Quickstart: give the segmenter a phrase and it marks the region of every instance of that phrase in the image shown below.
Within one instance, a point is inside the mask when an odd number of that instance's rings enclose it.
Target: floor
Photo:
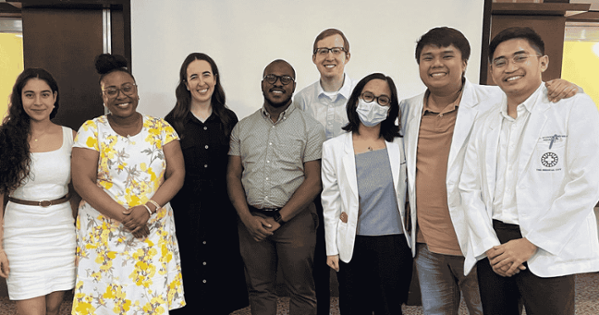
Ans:
[[[576,315],[595,315],[599,314],[599,273],[591,273],[577,275],[576,280]],[[15,305],[5,297],[0,297],[0,315],[16,314]],[[288,309],[289,299],[284,297],[279,299],[279,309],[277,315],[289,314]],[[418,306],[404,306],[403,310],[405,315],[411,315],[422,314],[422,308]],[[339,315],[338,302],[338,298],[334,297],[331,300],[331,315]],[[69,314],[71,303],[69,300],[62,305],[60,315]],[[249,307],[233,312],[232,315],[249,315],[250,311]],[[463,302],[460,308],[460,314],[468,314]]]

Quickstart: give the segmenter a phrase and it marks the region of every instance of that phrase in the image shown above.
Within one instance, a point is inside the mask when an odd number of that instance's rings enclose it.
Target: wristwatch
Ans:
[[[282,217],[278,211],[273,214],[273,216],[274,220],[282,226],[285,222],[286,223],[282,218]]]

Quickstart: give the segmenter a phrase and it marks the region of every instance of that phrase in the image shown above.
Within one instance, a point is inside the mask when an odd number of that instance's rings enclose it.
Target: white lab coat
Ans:
[[[486,100],[500,98],[503,93],[498,86],[482,86],[473,84],[466,80],[464,85],[462,97],[460,102],[449,154],[446,178],[448,204],[450,215],[458,240],[461,249],[464,254],[468,243],[468,234],[463,213],[459,208],[461,201],[458,189],[458,183],[461,172],[466,148],[475,119],[485,113],[493,105]],[[407,158],[408,188],[408,195],[410,207],[411,225],[411,247],[413,255],[415,255],[416,231],[417,222],[416,189],[415,182],[418,140],[424,104],[424,93],[417,96],[404,100],[400,103],[405,150]]]
[[[339,254],[339,259],[347,263],[352,257],[358,222],[359,204],[359,196],[352,133],[348,132],[324,142],[322,152],[322,176],[323,190],[321,196],[322,204],[324,211],[326,250],[328,256]],[[392,175],[403,232],[409,242],[408,236],[405,231],[404,220],[405,214],[404,207],[406,195],[406,164],[402,138],[398,137],[392,142],[386,142],[387,150],[392,171]],[[348,215],[347,223],[342,222],[339,216],[344,212]]]
[[[550,103],[547,98],[547,90],[543,83],[542,92],[532,95],[537,98],[522,136],[522,146],[518,157],[516,195],[519,225],[523,236],[539,248],[528,262],[530,271],[540,277],[552,277],[599,270],[599,246],[596,221],[593,209],[599,198],[599,113],[590,97],[581,93],[557,103]],[[470,237],[470,241],[465,252],[465,272],[469,272],[477,261],[486,257],[485,251],[500,243],[492,227],[492,208],[495,190],[498,146],[502,120],[499,108],[507,103],[504,95],[503,100],[477,121],[467,151],[459,187]]]

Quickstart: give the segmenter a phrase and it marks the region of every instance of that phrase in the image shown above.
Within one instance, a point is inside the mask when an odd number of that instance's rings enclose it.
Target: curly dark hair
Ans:
[[[127,68],[128,64],[127,60],[121,55],[101,54],[96,57],[94,62],[97,73],[101,75],[99,81],[101,83],[104,77],[109,74],[113,72],[118,71],[124,72],[128,74],[135,80],[130,70]]]
[[[46,70],[39,68],[27,68],[18,77],[13,87],[10,99],[8,114],[4,119],[0,128],[0,193],[5,194],[9,193],[19,187],[29,175],[31,159],[28,138],[30,135],[30,118],[24,110],[22,102],[22,91],[29,80],[36,78],[45,81],[49,86],[53,93],[57,93],[55,106],[50,115],[51,120],[56,116],[59,106],[59,101],[58,84],[51,74]]]
[[[209,63],[216,81],[214,91],[211,100],[213,112],[220,120],[224,129],[223,132],[228,138],[237,120],[233,112],[228,109],[225,103],[226,101],[225,93],[220,82],[220,74],[217,66],[212,58],[205,54],[196,52],[188,55],[181,66],[179,74],[179,83],[175,91],[177,101],[173,109],[169,112],[165,118],[168,122],[173,122],[173,126],[179,135],[183,136],[184,123],[191,110],[191,93],[186,89],[187,71],[188,66],[195,60],[203,60]]]

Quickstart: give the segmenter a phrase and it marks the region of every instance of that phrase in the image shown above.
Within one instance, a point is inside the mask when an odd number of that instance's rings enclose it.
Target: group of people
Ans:
[[[344,71],[351,57],[348,38],[338,29],[323,30],[314,41],[312,58],[321,78],[295,95],[297,73],[289,63],[279,58],[266,66],[261,84],[264,99],[259,111],[241,120],[228,108],[215,61],[203,53],[190,53],[181,66],[175,106],[164,119],[139,114],[137,85],[123,57],[103,54],[96,59],[103,102],[109,113],[84,123],[77,133],[51,122],[59,107],[58,85],[48,71],[26,68],[14,85],[8,114],[0,128],[0,224],[0,275],[7,278],[10,298],[17,301],[18,314],[57,314],[65,291],[75,288],[72,314],[160,314],[165,313],[226,314],[250,304],[252,314],[277,314],[276,276],[279,267],[290,299],[290,314],[330,314],[329,270],[338,272],[341,314],[401,314],[415,266],[425,314],[457,314],[462,295],[471,314],[519,314],[521,301],[529,314],[574,314],[574,273],[599,271],[599,245],[593,208],[599,197],[599,112],[590,98],[575,85],[563,80],[541,81],[549,60],[542,39],[530,28],[507,28],[490,41],[490,73],[497,86],[482,86],[469,82],[464,76],[470,54],[470,43],[459,30],[441,26],[425,33],[417,43],[415,56],[426,92],[400,102],[393,78],[377,72],[355,82]]]

